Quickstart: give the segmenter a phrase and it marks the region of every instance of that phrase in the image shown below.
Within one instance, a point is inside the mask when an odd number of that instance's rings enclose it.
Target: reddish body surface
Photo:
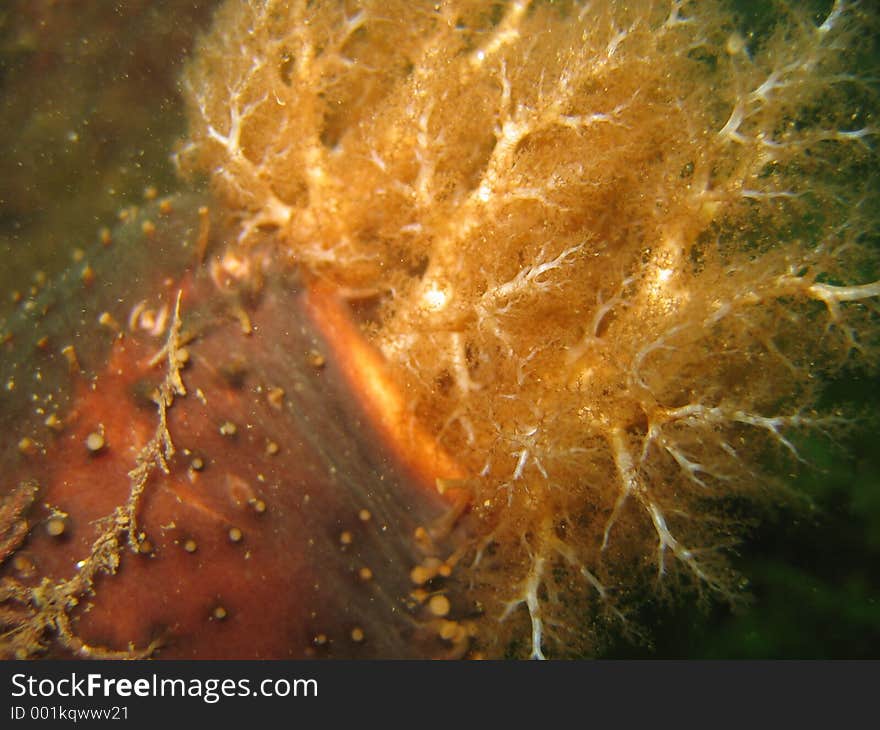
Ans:
[[[138,553],[123,542],[118,571],[98,574],[93,589],[66,610],[73,634],[92,652],[138,650],[158,642],[154,656],[211,658],[440,656],[454,648],[438,636],[439,621],[413,593],[410,570],[425,559],[443,560],[453,551],[447,544],[450,502],[436,493],[434,479],[461,477],[452,459],[430,447],[422,434],[401,433],[369,396],[378,381],[390,389],[378,359],[346,324],[346,306],[324,290],[309,297],[293,273],[263,276],[256,253],[245,275],[216,260],[169,275],[161,266],[136,281],[137,294],[116,290],[114,320],[122,333],[102,333],[110,348],[90,357],[91,374],[75,371],[59,389],[67,401],[59,431],[33,437],[34,449],[19,449],[12,485],[32,479],[40,488],[29,514],[30,533],[2,567],[5,578],[33,588],[45,579],[57,584],[73,577],[88,557],[105,518],[127,502],[133,486],[132,470],[158,428],[156,389],[168,375],[166,359],[155,357],[165,343],[187,350],[179,372],[186,390],[167,409],[167,431],[176,449],[165,474],[155,460],[136,510]],[[179,343],[168,340],[177,292],[181,292]],[[21,617],[40,612],[39,600],[17,601]],[[73,339],[81,361],[96,334]],[[70,653],[70,641],[54,644],[48,627],[49,653]],[[348,355],[373,364],[356,369],[345,361]],[[148,327],[165,318],[161,333]]]

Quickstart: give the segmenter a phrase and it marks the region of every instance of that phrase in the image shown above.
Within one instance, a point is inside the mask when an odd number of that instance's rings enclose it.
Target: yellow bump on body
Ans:
[[[226,619],[228,615],[226,608],[219,604],[213,611],[212,615],[215,620],[221,621]]]
[[[363,629],[359,627],[356,627],[352,629],[350,636],[352,640],[357,643],[360,643],[364,640],[365,636]]]
[[[344,531],[340,534],[339,539],[340,543],[345,546],[352,544],[353,540],[352,533],[348,531]]]
[[[450,642],[458,644],[466,639],[468,634],[467,629],[458,622],[449,620],[444,620],[440,625],[439,632],[439,636],[443,639]]]
[[[450,600],[444,595],[440,594],[436,594],[429,599],[428,607],[432,614],[437,617],[444,617],[448,615],[451,608]]]
[[[430,595],[429,592],[422,588],[418,588],[413,590],[410,594],[411,597],[420,604],[424,604],[428,599]]]
[[[275,441],[269,440],[266,445],[266,455],[275,455],[279,452],[280,448],[278,444]]]
[[[281,410],[284,402],[285,392],[281,387],[272,387],[267,393],[267,400],[270,406],[276,410]]]
[[[183,546],[185,551],[189,553],[194,553],[197,549],[197,542],[193,539],[189,539],[185,541]]]
[[[194,457],[190,463],[190,468],[194,471],[202,471],[205,466],[204,460],[200,457]]]
[[[358,514],[360,521],[365,523],[371,520],[372,516],[369,510],[365,509],[361,509]]]
[[[18,554],[12,559],[12,567],[20,577],[27,578],[32,577],[35,571],[35,567],[33,562],[28,556]]]
[[[138,553],[145,555],[149,555],[153,553],[154,549],[152,542],[148,539],[144,538],[145,539],[140,540],[138,547]]]
[[[266,512],[267,507],[266,503],[262,500],[257,498],[251,498],[248,502],[257,514],[262,514]]]
[[[158,191],[156,187],[152,185],[148,185],[150,186],[145,187],[143,192],[143,196],[145,200],[150,201],[155,200],[158,195]]]
[[[359,571],[359,575],[360,579],[366,582],[371,580],[373,577],[373,573],[371,569],[367,567],[362,567]]]
[[[42,336],[36,343],[36,347],[41,350],[46,350],[48,346],[49,341],[47,336]]]
[[[37,443],[29,437],[22,437],[18,443],[18,449],[20,453],[31,456],[37,453],[38,449]]]
[[[727,39],[725,43],[725,50],[731,57],[746,52],[746,42],[744,37],[737,32],[733,32]]]
[[[423,585],[436,576],[442,563],[439,559],[433,557],[429,557],[421,564],[416,566],[411,570],[410,575],[411,581],[416,585]]]
[[[108,227],[102,227],[99,231],[98,235],[100,243],[104,246],[109,246],[112,242],[112,233]]]
[[[237,527],[231,527],[228,532],[228,536],[229,540],[233,543],[239,543],[243,538],[243,533],[241,529]]]
[[[169,215],[173,210],[172,201],[168,198],[163,198],[159,203],[158,210],[161,215]]]
[[[121,328],[118,322],[108,312],[104,311],[98,316],[98,323],[102,326],[109,328],[116,332],[120,332]]]
[[[68,363],[69,369],[71,373],[75,373],[81,370],[76,351],[74,345],[66,345],[61,351]]]
[[[307,361],[312,368],[319,369],[323,368],[326,363],[326,358],[321,352],[316,349],[310,349],[307,355]]]
[[[55,413],[51,413],[44,421],[44,424],[50,429],[57,432],[63,429],[63,421]]]
[[[150,220],[146,220],[142,222],[141,229],[143,234],[148,237],[153,237],[156,231],[156,227],[154,223]]]
[[[63,535],[66,529],[66,520],[64,516],[59,515],[55,515],[48,520],[46,524],[46,532],[51,537],[59,537]]]
[[[87,449],[91,454],[95,454],[101,451],[106,445],[106,441],[104,435],[99,431],[94,431],[96,432],[89,433],[85,440],[85,445]]]
[[[423,566],[420,565],[415,567],[411,570],[410,577],[413,584],[422,585],[432,578],[430,574]]]
[[[82,270],[80,277],[84,285],[89,286],[93,283],[96,277],[96,274],[94,270],[91,266],[87,264]]]
[[[328,637],[323,633],[319,633],[314,637],[313,642],[316,646],[321,646],[325,645],[328,641]]]
[[[220,434],[226,436],[234,436],[237,432],[237,427],[232,421],[226,421],[220,426],[219,430]]]

